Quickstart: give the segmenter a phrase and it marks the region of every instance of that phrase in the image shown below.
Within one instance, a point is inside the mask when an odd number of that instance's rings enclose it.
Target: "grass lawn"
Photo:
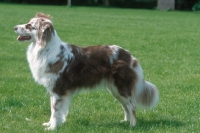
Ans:
[[[137,133],[147,132],[152,133],[197,133],[200,129],[200,37],[200,13],[172,11],[172,12],[144,10],[106,8],[74,7],[70,8],[63,6],[42,6],[14,5],[0,4],[0,133],[39,133],[46,132],[42,126],[42,123],[48,121],[50,116],[49,96],[44,87],[37,85],[34,81],[30,72],[26,58],[26,50],[29,43],[21,43],[16,41],[17,35],[13,32],[13,27],[18,24],[25,23],[38,12],[44,12],[53,16],[54,26],[62,40],[72,44],[78,44],[82,46],[101,44],[117,44],[126,49],[130,50],[133,55],[139,59],[144,71],[145,79],[157,85],[160,95],[160,101],[156,108],[150,111],[142,109],[137,109],[137,125],[133,128],[129,127],[129,122],[119,123],[123,118],[123,110],[117,101],[104,89],[90,92],[84,92],[73,97],[73,102],[66,123],[57,130],[52,132],[67,133],[128,133],[132,132]]]

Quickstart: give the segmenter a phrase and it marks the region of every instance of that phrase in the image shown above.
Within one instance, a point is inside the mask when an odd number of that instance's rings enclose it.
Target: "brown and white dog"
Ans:
[[[95,88],[100,84],[110,92],[121,104],[124,110],[125,115],[124,117],[124,121],[130,120],[130,126],[136,126],[136,105],[139,104],[151,108],[155,106],[159,98],[156,86],[148,82],[143,79],[143,71],[137,59],[132,56],[130,52],[116,45],[103,45],[83,47],[72,45],[62,42],[54,29],[50,16],[39,12],[35,17],[30,20],[27,24],[18,25],[14,27],[14,31],[20,36],[16,39],[23,42],[27,41],[31,42],[27,51],[27,57],[32,74],[36,82],[44,86],[50,94],[51,114],[50,121],[42,124],[49,130],[52,130],[66,121],[66,117],[68,113],[72,95],[85,88]]]

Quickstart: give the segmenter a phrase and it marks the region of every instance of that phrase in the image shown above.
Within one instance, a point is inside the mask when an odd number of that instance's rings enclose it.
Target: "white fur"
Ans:
[[[63,102],[58,102],[60,103],[56,104],[56,101],[60,99],[59,98],[55,93],[53,93],[50,98],[51,108],[51,114],[50,121],[46,123],[44,123],[41,125],[48,127],[45,129],[49,130],[53,130],[58,126],[66,121],[66,116],[68,115],[70,103],[71,103],[71,95],[69,95],[62,97]],[[54,108],[59,108],[58,112],[57,110],[56,112]]]
[[[116,45],[112,45],[110,46],[109,46],[113,53],[111,57],[110,58],[110,63],[113,64],[114,60],[116,60],[118,56],[118,51],[120,47]]]

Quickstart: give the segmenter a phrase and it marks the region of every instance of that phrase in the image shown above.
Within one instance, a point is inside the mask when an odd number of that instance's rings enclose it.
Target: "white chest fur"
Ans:
[[[71,49],[66,43],[62,42],[58,36],[57,35],[56,30],[55,33],[51,40],[46,44],[46,47],[41,47],[40,45],[33,43],[28,47],[27,54],[27,59],[29,63],[29,66],[31,70],[33,76],[35,80],[35,81],[44,86],[50,91],[54,86],[56,81],[59,77],[60,73],[62,73],[67,65],[67,60],[69,60],[74,57],[73,56]],[[60,53],[64,54],[62,56],[63,64],[62,68],[57,72],[59,73],[54,73],[50,72],[50,68],[49,66],[50,64],[54,64],[61,59],[58,55],[62,54]],[[62,48],[61,46],[62,44]]]
[[[59,75],[58,75],[54,73],[49,73],[49,64],[52,63],[52,64],[56,62],[59,59],[56,56],[57,53],[54,51],[59,51],[56,49],[52,50],[49,48],[41,49],[41,47],[37,45],[33,44],[31,44],[28,49],[27,54],[27,61],[28,59],[30,69],[35,80],[37,82],[42,85],[43,85],[47,88],[51,89],[54,85]]]

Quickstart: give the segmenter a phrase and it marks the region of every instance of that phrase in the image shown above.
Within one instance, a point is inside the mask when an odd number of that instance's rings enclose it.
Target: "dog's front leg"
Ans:
[[[51,112],[51,116],[49,122],[46,122],[41,125],[49,127],[51,124],[51,120],[52,122],[55,111],[53,108],[53,106],[55,103],[53,96],[51,94],[50,99],[50,104]]]
[[[49,126],[45,129],[49,130],[53,130],[57,128],[56,127],[60,125],[66,121],[66,117],[68,113],[71,99],[71,96],[67,95],[61,96],[59,96],[55,94],[54,93],[51,97],[51,117],[49,122],[42,125],[47,126]]]

